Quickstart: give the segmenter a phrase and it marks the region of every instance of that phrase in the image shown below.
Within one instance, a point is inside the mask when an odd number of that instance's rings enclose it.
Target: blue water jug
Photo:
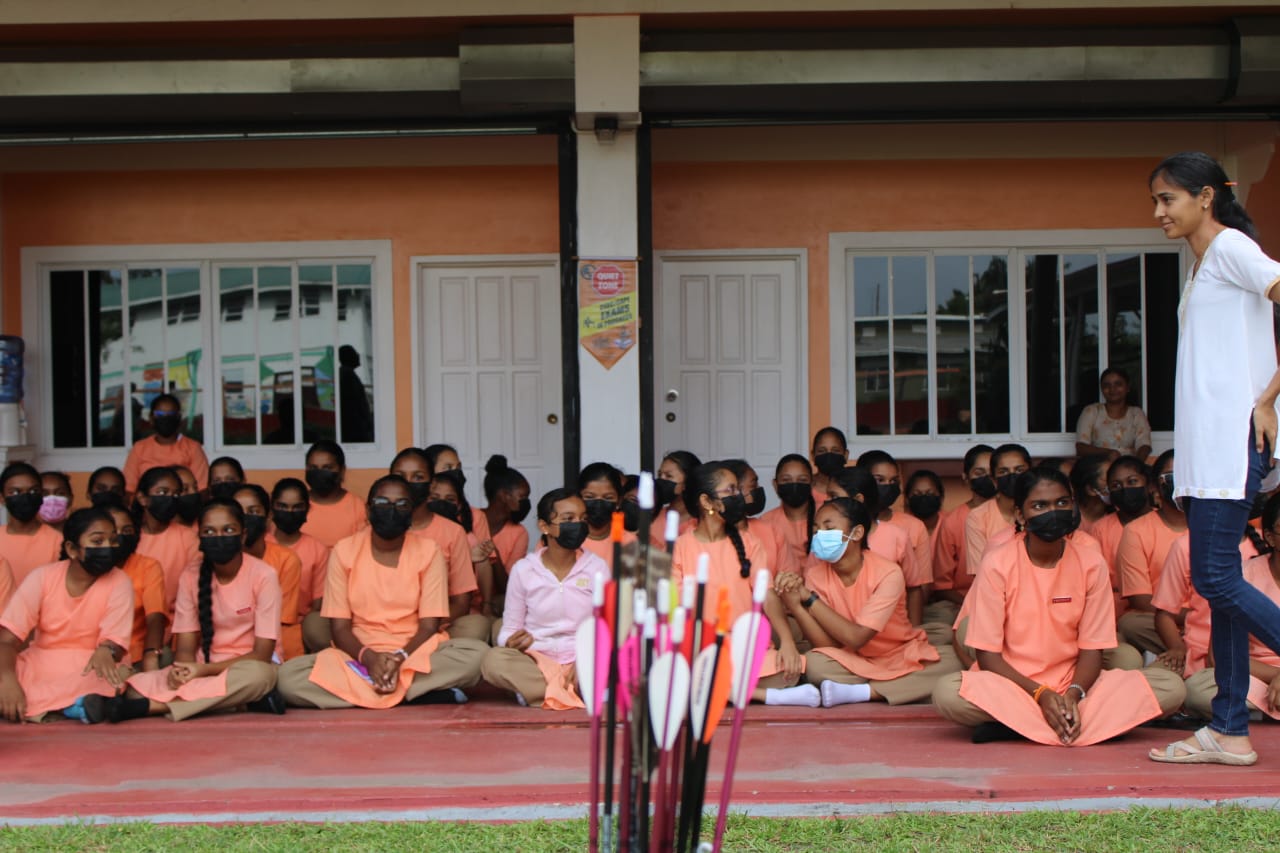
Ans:
[[[0,335],[0,403],[17,403],[23,400],[23,376],[24,342],[21,337],[9,335]]]

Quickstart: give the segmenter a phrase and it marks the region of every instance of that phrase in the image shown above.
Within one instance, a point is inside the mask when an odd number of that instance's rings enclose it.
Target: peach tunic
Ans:
[[[165,603],[165,591],[163,571],[156,560],[134,552],[121,569],[131,579],[134,596],[134,606],[131,639],[129,649],[130,659],[135,662],[141,661],[146,645],[147,628],[146,621],[149,616],[159,614],[167,617],[168,613]]]
[[[777,542],[780,551],[784,551],[795,566],[804,566],[809,555],[808,548],[809,533],[807,515],[795,521],[787,518],[784,507],[780,506],[762,513],[758,518],[757,523],[763,525],[769,525]]]
[[[1094,525],[1091,535],[1097,539],[1103,550],[1103,555],[1108,568],[1113,590],[1120,591],[1120,580],[1117,568],[1117,558],[1120,541],[1124,531],[1124,526],[1115,512],[1105,516]]]
[[[969,513],[965,523],[966,566],[969,573],[976,575],[980,567],[985,553],[988,549],[988,540],[1003,530],[1013,530],[1013,523],[1005,518],[999,509],[998,498],[992,498]]]
[[[268,540],[265,544],[265,551],[261,559],[276,571],[281,593],[281,630],[278,651],[284,661],[304,654],[300,619],[297,615],[302,568],[300,559],[291,549]]]
[[[1158,512],[1152,511],[1137,519],[1124,528],[1117,547],[1116,568],[1119,576],[1121,596],[1152,595],[1157,585],[1171,546],[1184,531],[1170,529],[1161,518]]]
[[[661,512],[655,514],[650,530],[650,546],[665,550],[666,546],[665,535],[665,520],[667,508],[663,508]],[[694,529],[697,524],[697,520],[691,517],[685,519],[680,523],[677,533],[681,535]]]
[[[881,531],[887,526],[899,528],[906,533],[911,551],[911,559],[900,563],[908,587],[916,587],[931,584],[933,579],[932,552],[930,533],[922,521],[906,512],[895,510],[890,518],[881,522],[876,528]]]
[[[467,533],[468,542],[473,548],[483,542],[491,539],[489,524],[487,518],[482,511],[470,507],[472,527],[471,531]]]
[[[778,536],[773,526],[759,518],[751,518],[748,522],[748,531],[758,539],[765,552],[768,565],[774,575],[784,572],[801,572],[801,564],[797,560],[793,549],[785,545]]]
[[[968,572],[965,539],[965,525],[972,508],[965,503],[944,514],[937,527],[933,559],[933,584],[935,590],[954,590],[961,593],[966,592],[972,584],[973,576]]]
[[[401,650],[418,633],[420,619],[448,619],[448,572],[443,554],[435,542],[426,537],[406,535],[396,567],[382,565],[372,555],[370,530],[362,530],[333,547],[321,614],[329,619],[351,619],[353,633],[361,644],[377,651],[390,652]],[[319,653],[309,679],[314,683],[347,702],[366,708],[388,708],[401,703],[415,674],[431,672],[430,656],[449,635],[440,631],[423,643],[400,665],[398,686],[391,694],[376,693],[372,685],[351,668],[352,658],[340,649],[328,648]]]
[[[243,656],[252,651],[257,638],[278,641],[280,633],[281,595],[276,570],[265,562],[243,552],[241,568],[229,583],[222,583],[214,576],[211,583],[211,594],[213,634],[209,660],[215,663]],[[140,694],[156,702],[191,701],[226,696],[227,670],[215,675],[196,678],[175,689],[168,685],[169,667],[156,671],[136,674],[129,679],[128,684]],[[202,658],[199,611],[199,571],[183,574],[177,599],[173,630],[175,634],[197,634],[197,661]]]
[[[31,639],[30,645],[18,654],[16,669],[18,681],[26,696],[28,718],[38,718],[46,713],[66,708],[85,694],[115,695],[115,688],[93,672],[83,673],[90,658],[100,643],[110,641],[124,648],[129,648],[133,609],[133,589],[129,579],[122,571],[114,569],[94,581],[80,597],[74,598],[67,592],[67,578],[70,562],[65,560],[39,567],[31,572],[17,589],[0,618],[0,625],[22,640]]]
[[[433,514],[432,521],[423,528],[409,530],[410,535],[431,541],[439,547],[446,563],[448,575],[448,597],[475,592],[478,586],[466,532],[460,525],[437,514]]]
[[[847,586],[831,564],[821,561],[804,572],[806,584],[833,610],[846,619],[878,633],[856,651],[840,647],[820,647],[813,650],[828,656],[854,674],[872,681],[888,681],[923,669],[926,663],[940,660],[939,653],[930,644],[924,631],[911,625],[906,608],[906,583],[899,566],[872,552],[864,552],[862,569],[852,585]]]
[[[164,574],[166,611],[172,621],[181,578],[185,575],[199,571],[203,559],[197,535],[193,529],[175,520],[163,531],[157,534],[141,531],[136,553],[153,558],[159,563]]]
[[[298,624],[312,609],[312,602],[323,597],[330,549],[313,536],[302,533],[295,544],[285,546],[296,554],[300,562],[300,571],[297,616]],[[281,545],[273,530],[266,535],[267,541]]]
[[[709,543],[698,540],[695,533],[691,531],[680,536],[676,541],[672,561],[671,581],[679,589],[686,574],[695,577],[699,556],[704,553],[710,556],[708,579],[705,592],[703,619],[714,623],[717,617],[716,609],[721,586],[728,589],[731,619],[736,620],[741,614],[752,611],[752,587],[756,573],[762,568],[766,568],[764,551],[757,539],[749,533],[741,534],[745,553],[751,563],[750,578],[742,578],[738,554],[728,537]],[[777,650],[771,649],[765,656],[761,671],[761,678],[781,671]]]
[[[589,537],[583,544],[583,549],[602,559],[611,572],[613,567],[613,541],[607,537],[603,539],[593,539]],[[621,542],[624,548],[633,543],[638,541],[638,537],[632,532],[624,531]]]
[[[363,502],[348,490],[335,504],[321,504],[312,500],[308,512],[307,520],[301,528],[302,532],[314,537],[330,549],[339,541],[368,526],[367,510]]]
[[[0,557],[0,613],[4,610],[12,596],[16,588],[11,569],[7,561],[2,557]]]
[[[1280,589],[1271,571],[1269,555],[1253,557],[1243,565],[1243,578],[1255,587],[1274,602],[1280,606]],[[1267,700],[1269,684],[1251,674],[1248,699],[1258,709],[1274,719],[1280,719],[1280,708],[1271,705]],[[1250,658],[1268,666],[1280,668],[1280,656],[1250,634],[1249,639],[1249,648]]]
[[[527,529],[522,525],[509,522],[491,536],[496,549],[496,555],[500,560],[506,574],[509,574],[515,563],[526,555],[529,549],[529,535]]]
[[[199,487],[204,490],[208,484],[208,462],[202,444],[180,433],[173,444],[160,444],[156,436],[150,436],[135,442],[129,453],[123,468],[126,484],[126,491],[132,493],[137,491],[138,482],[143,474],[152,467],[169,467],[180,466],[188,468],[192,473]]]
[[[59,561],[63,539],[62,533],[47,525],[41,523],[33,534],[15,534],[0,526],[0,557],[8,562],[15,585],[20,585],[36,567]]]
[[[1073,683],[1078,655],[1082,649],[1106,650],[1116,646],[1115,617],[1106,568],[1098,553],[1067,540],[1062,558],[1054,568],[1036,567],[1027,555],[1024,534],[1019,534],[1013,541],[988,551],[969,596],[973,601],[966,644],[976,649],[999,653],[1009,665],[1028,678],[1062,693]],[[1085,746],[1108,739],[1161,714],[1157,699],[1140,672],[1103,671],[1081,703],[1081,734],[1072,746]],[[962,676],[960,696],[1032,741],[1053,746],[1061,743],[1030,694],[1012,681],[994,672],[980,670],[976,666]]]

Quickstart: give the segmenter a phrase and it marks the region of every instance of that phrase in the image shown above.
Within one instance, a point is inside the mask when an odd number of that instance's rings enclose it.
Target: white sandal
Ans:
[[[1164,763],[1185,764],[1216,764],[1234,766],[1249,766],[1255,764],[1258,758],[1255,750],[1244,755],[1225,751],[1215,736],[1214,732],[1206,726],[1196,731],[1194,736],[1200,747],[1179,740],[1168,745],[1163,751],[1151,750],[1148,755],[1151,760]]]

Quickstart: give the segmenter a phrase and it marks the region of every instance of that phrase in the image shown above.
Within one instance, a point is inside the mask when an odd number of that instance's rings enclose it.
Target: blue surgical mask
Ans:
[[[814,533],[811,544],[811,551],[816,558],[829,563],[835,562],[841,559],[847,549],[850,539],[841,531],[837,529],[821,529]]]

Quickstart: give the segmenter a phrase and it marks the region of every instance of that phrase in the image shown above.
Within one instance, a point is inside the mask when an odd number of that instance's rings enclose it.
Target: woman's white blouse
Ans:
[[[1280,263],[1266,256],[1258,245],[1244,233],[1230,228],[1221,232],[1210,244],[1197,271],[1187,279],[1179,307],[1179,336],[1176,365],[1174,495],[1215,499],[1243,499],[1247,474],[1248,442],[1253,407],[1276,372],[1277,360],[1270,289],[1280,278]]]

